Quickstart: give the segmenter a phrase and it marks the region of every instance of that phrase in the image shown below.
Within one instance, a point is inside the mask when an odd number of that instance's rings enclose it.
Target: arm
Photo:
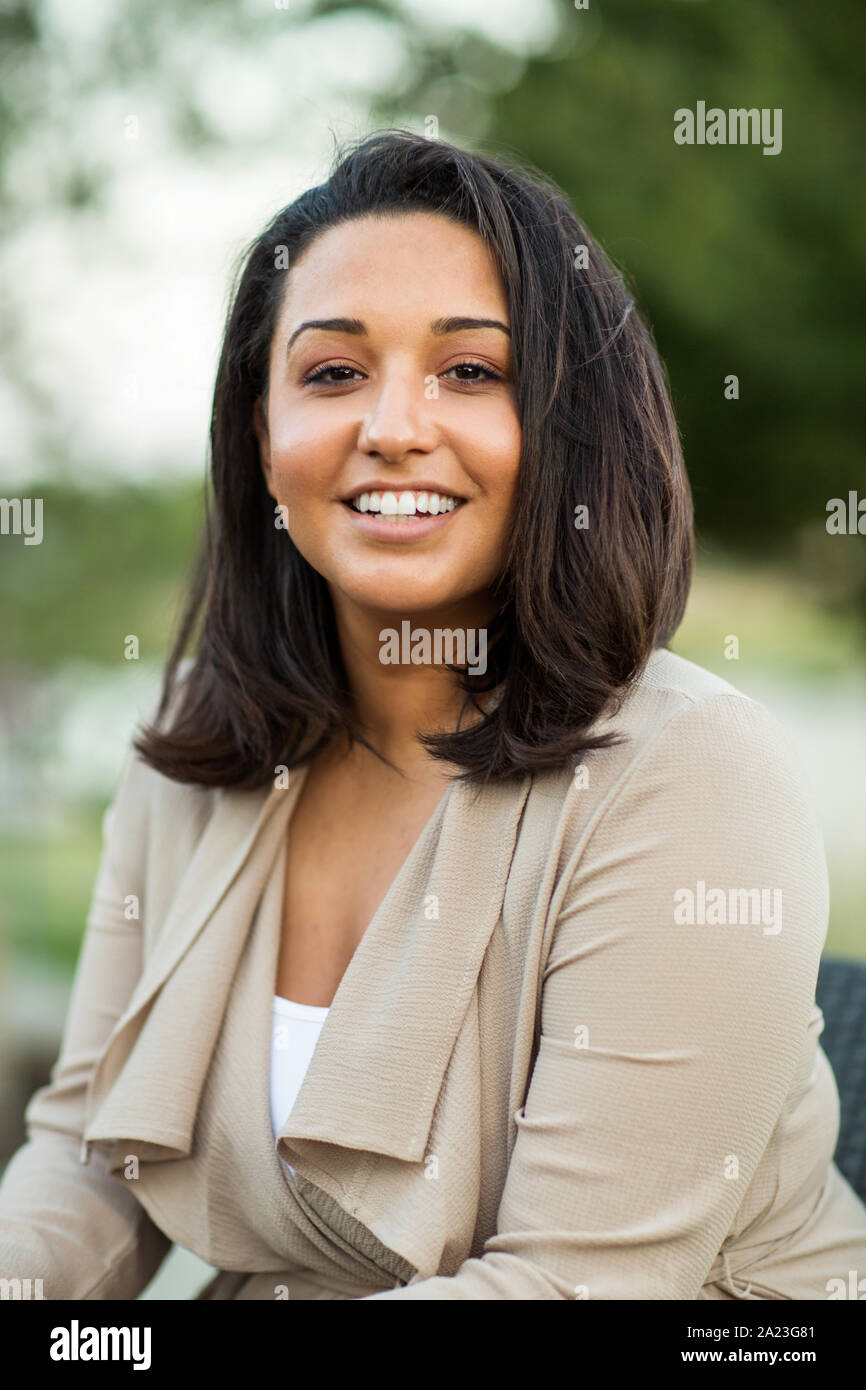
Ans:
[[[0,1184],[0,1278],[43,1278],[43,1296],[48,1299],[134,1299],[148,1283],[172,1244],[137,1202],[131,1188],[105,1172],[105,1156],[93,1148],[87,1166],[80,1163],[87,1083],[114,1024],[129,1000],[141,968],[140,921],[124,917],[124,898],[133,893],[144,903],[144,869],[147,841],[147,773],[132,749],[127,753],[116,793],[103,821],[103,849],[60,1051],[48,1084],[33,1095],[25,1113],[28,1139],[10,1159]]]
[[[821,838],[781,730],[760,704],[724,694],[678,712],[624,776],[615,797],[568,868],[543,977],[540,1043],[501,1200],[495,1235],[451,1277],[434,1277],[371,1297],[391,1299],[695,1299],[724,1241],[783,1108],[807,1025],[827,920],[826,871]],[[781,930],[745,923],[691,925],[675,920],[675,892],[696,888],[701,879],[709,889],[781,888]]]

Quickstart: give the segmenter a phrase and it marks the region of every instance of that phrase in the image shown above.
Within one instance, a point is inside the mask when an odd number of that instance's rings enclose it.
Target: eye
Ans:
[[[499,381],[503,379],[501,375],[483,364],[468,360],[456,364],[445,373],[446,377],[450,372],[467,369],[484,374],[486,379]],[[482,377],[461,377],[457,379],[460,384],[471,385],[481,382]]]
[[[356,369],[347,364],[333,363],[324,366],[302,378],[303,384],[307,385],[322,381],[327,385],[338,384],[343,384],[348,381],[350,377],[345,377],[330,381],[324,380],[329,373],[342,371],[351,374],[359,375]]]
[[[357,370],[348,364],[332,363],[325,365],[301,378],[304,385],[313,385],[320,382],[326,385],[348,384],[352,376],[362,375]],[[485,380],[492,381],[503,381],[502,375],[481,363],[467,360],[454,365],[445,372],[446,376],[453,372],[469,371],[480,375],[457,377],[456,381],[461,385],[472,386]],[[330,374],[341,372],[349,374],[341,377],[334,377]]]

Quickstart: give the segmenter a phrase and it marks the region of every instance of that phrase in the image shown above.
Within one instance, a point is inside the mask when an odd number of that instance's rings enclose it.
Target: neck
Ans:
[[[486,631],[497,610],[491,600],[477,596],[436,611],[410,615],[363,609],[332,592],[337,630],[356,715],[365,737],[379,754],[407,772],[429,766],[431,758],[416,740],[419,733],[454,731],[466,696],[453,673],[436,661],[437,645],[444,649],[444,661],[455,661],[445,631],[465,635],[467,664],[486,655]],[[463,711],[461,729],[477,721],[481,716],[471,701]],[[423,658],[428,651],[432,657],[417,662],[407,660],[412,652]],[[482,709],[490,693],[477,697]]]

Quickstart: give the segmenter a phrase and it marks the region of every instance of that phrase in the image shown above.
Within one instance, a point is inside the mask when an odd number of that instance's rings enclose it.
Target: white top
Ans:
[[[312,1057],[323,1022],[329,1011],[328,1006],[313,1006],[289,1000],[274,994],[273,1004],[270,1067],[270,1116],[274,1138],[291,1111]],[[286,1162],[285,1166],[294,1177],[294,1169]]]

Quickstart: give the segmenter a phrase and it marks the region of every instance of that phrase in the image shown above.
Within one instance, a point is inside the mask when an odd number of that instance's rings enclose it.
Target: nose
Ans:
[[[438,436],[431,411],[435,396],[428,400],[428,393],[436,389],[408,368],[386,373],[373,395],[364,392],[369,408],[363,417],[357,445],[363,453],[379,455],[387,462],[398,463],[413,451],[430,452],[437,447]]]

